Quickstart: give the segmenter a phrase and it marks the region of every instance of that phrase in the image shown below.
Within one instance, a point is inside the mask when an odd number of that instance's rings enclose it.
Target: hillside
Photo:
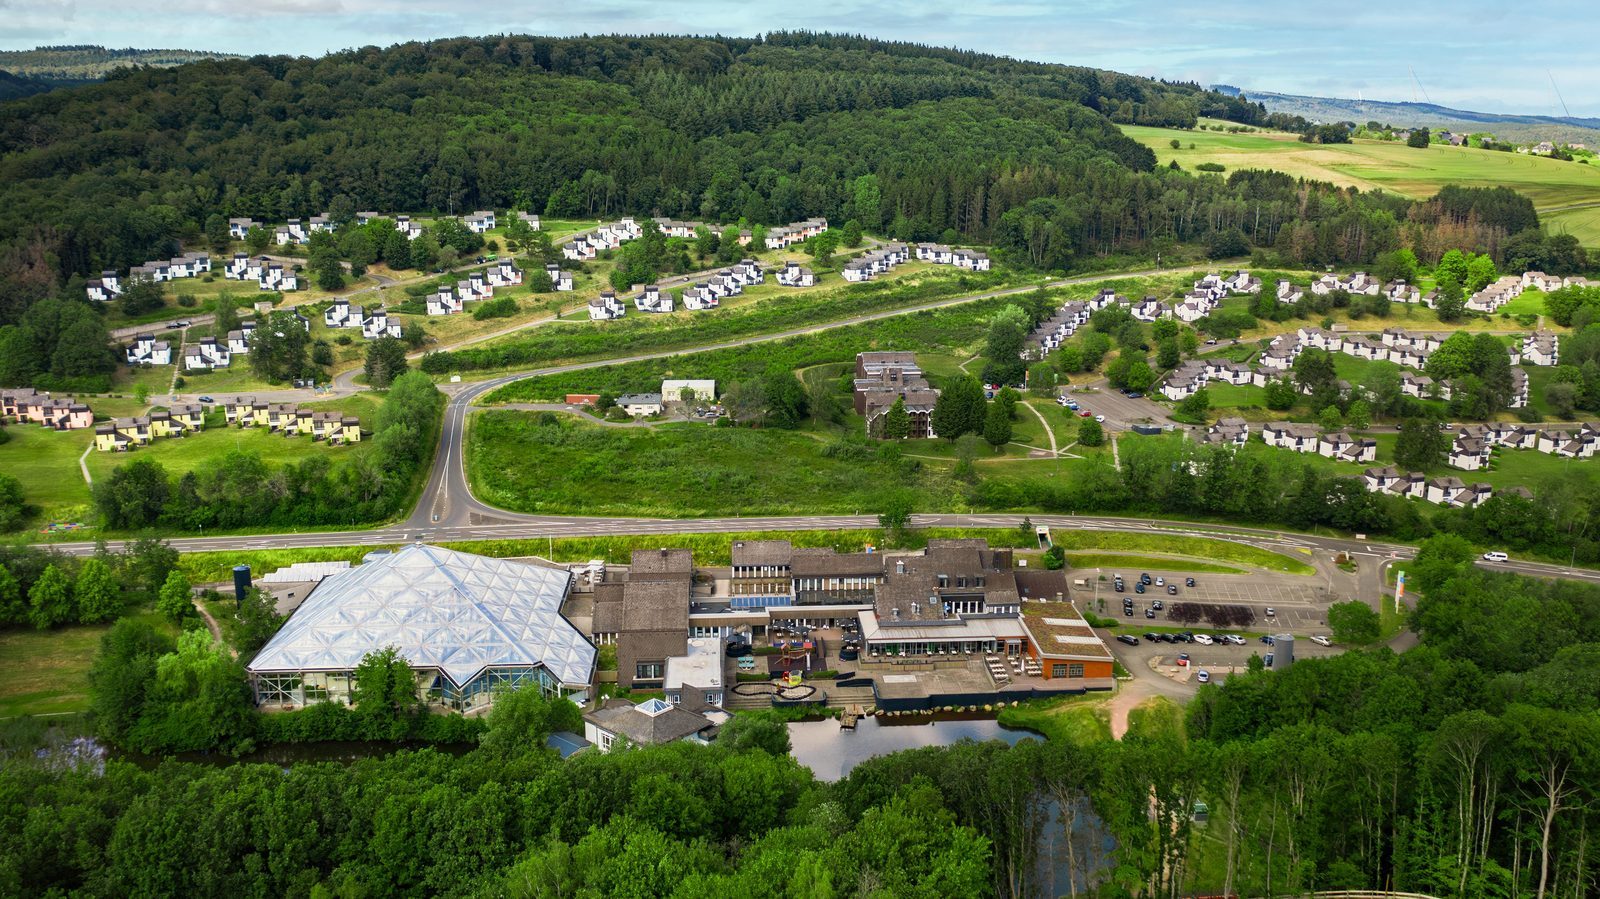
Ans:
[[[1008,210],[1043,196],[1129,192],[1107,173],[1149,171],[1154,156],[1118,131],[1113,122],[1186,125],[1222,99],[1191,85],[1174,85],[1090,69],[1029,63],[979,54],[824,35],[778,34],[762,39],[496,37],[363,49],[317,58],[261,57],[121,72],[104,82],[8,104],[0,112],[0,170],[13,200],[0,210],[0,244],[46,224],[56,230],[63,274],[134,264],[170,250],[175,239],[196,236],[210,215],[247,215],[270,221],[315,214],[340,195],[362,208],[432,212],[515,207],[562,218],[647,213],[716,221],[779,224],[808,216],[857,217],[871,230],[903,221],[902,232],[936,238],[947,230],[988,238]]]
[[[1357,100],[1305,96],[1254,90],[1243,92],[1251,100],[1263,104],[1269,111],[1301,116],[1309,120],[1326,122],[1345,121],[1360,123],[1375,121],[1400,127],[1429,127],[1471,132],[1494,132],[1500,139],[1523,143],[1544,140],[1559,142],[1585,142],[1593,145],[1600,141],[1600,118],[1570,117],[1490,113],[1461,110],[1430,103]]]
[[[36,78],[19,76],[0,69],[0,101],[22,98],[53,89],[57,84]]]
[[[171,67],[208,59],[239,58],[231,54],[174,49],[110,49],[96,45],[73,45],[65,46],[41,47],[23,51],[0,51],[0,72],[7,72],[54,84],[73,84],[97,80],[118,69],[134,66]]]

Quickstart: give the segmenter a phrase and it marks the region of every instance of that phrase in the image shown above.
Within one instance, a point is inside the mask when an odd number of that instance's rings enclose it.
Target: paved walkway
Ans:
[[[1052,428],[1042,413],[1030,403],[1023,401],[1022,405],[1035,415],[1039,420],[1044,429],[1050,444],[1050,452],[1052,457],[1058,457],[1059,453],[1057,441]]]

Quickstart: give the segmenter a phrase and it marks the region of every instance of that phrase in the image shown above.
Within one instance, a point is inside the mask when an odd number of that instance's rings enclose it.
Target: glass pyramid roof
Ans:
[[[367,653],[393,645],[414,668],[437,668],[460,688],[486,668],[544,665],[562,684],[575,686],[589,683],[596,658],[596,648],[559,612],[572,576],[567,570],[490,558],[417,544],[326,578],[247,667],[251,672],[353,670]]]

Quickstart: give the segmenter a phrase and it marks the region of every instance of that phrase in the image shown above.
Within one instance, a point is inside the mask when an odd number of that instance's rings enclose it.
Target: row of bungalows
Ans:
[[[817,217],[768,230],[765,240],[766,248],[770,250],[784,249],[822,233],[828,230],[827,218]]]
[[[970,271],[989,271],[991,266],[991,261],[985,253],[973,249],[955,248],[942,244],[928,243],[918,243],[915,249],[915,258],[919,261],[924,261],[944,265],[950,265]]]
[[[75,430],[93,426],[93,413],[88,405],[72,397],[56,398],[47,393],[40,393],[30,388],[0,390],[0,421],[37,424],[53,430]]]
[[[696,237],[699,229],[706,226],[703,222],[675,220],[667,217],[656,217],[651,220],[659,232],[670,238],[691,239]],[[741,247],[748,244],[750,231],[740,231],[744,238],[740,243]]]
[[[159,339],[154,333],[138,334],[133,341],[124,348],[126,362],[130,366],[141,366],[168,365],[172,364],[172,348],[169,341]]]
[[[1187,398],[1211,383],[1225,384],[1235,386],[1267,386],[1268,374],[1243,363],[1220,359],[1187,360],[1179,365],[1163,379],[1160,389],[1163,395],[1171,399],[1180,401]]]
[[[256,281],[260,290],[293,291],[299,289],[298,275],[292,268],[273,261],[265,256],[252,257],[245,253],[236,253],[222,271],[226,279],[244,281]]]
[[[563,256],[568,259],[581,261],[594,260],[600,251],[615,249],[624,243],[642,236],[643,230],[632,217],[623,217],[619,221],[601,226],[589,233],[574,237],[562,246]]]
[[[1470,424],[1460,427],[1455,435],[1447,460],[1452,467],[1473,472],[1488,467],[1494,449],[1532,450],[1566,458],[1590,458],[1600,451],[1600,424],[1588,422],[1566,427],[1534,428],[1518,424],[1501,422],[1488,424]]]
[[[102,271],[100,277],[86,282],[86,293],[89,299],[99,301],[109,301],[124,292],[127,282],[138,280],[161,283],[196,277],[213,270],[210,255],[203,252],[192,252],[166,260],[150,261],[130,269],[126,281],[113,271]]]
[[[1264,366],[1279,370],[1288,370],[1303,350],[1314,349],[1343,354],[1367,361],[1388,361],[1410,368],[1422,368],[1431,354],[1444,341],[1442,335],[1414,334],[1399,328],[1390,328],[1379,334],[1345,334],[1308,326],[1299,328],[1294,334],[1281,335],[1272,341],[1262,359]]]
[[[1522,278],[1512,275],[1505,275],[1468,297],[1465,303],[1465,308],[1470,311],[1484,313],[1492,313],[1497,311],[1503,306],[1520,296],[1524,289]]]
[[[186,436],[204,429],[204,408],[195,404],[178,404],[166,409],[157,409],[144,416],[121,418],[95,426],[94,446],[97,451],[123,451],[151,443],[154,439]]]
[[[1024,358],[1042,359],[1088,322],[1094,312],[1115,304],[1128,305],[1128,300],[1107,287],[1087,301],[1067,301],[1051,317],[1040,322],[1026,339],[1023,351]]]
[[[274,242],[280,246],[308,244],[311,233],[319,231],[330,232],[335,230],[335,223],[324,213],[305,220],[290,218],[285,225],[274,229]]]
[[[1493,496],[1493,488],[1487,483],[1468,484],[1456,477],[1443,477],[1429,478],[1421,472],[1404,473],[1391,466],[1367,468],[1361,478],[1364,487],[1370,492],[1415,499],[1435,504],[1459,508],[1477,507]],[[1517,487],[1510,491],[1526,497],[1532,496],[1525,488]]]
[[[1545,292],[1550,292],[1570,286],[1589,287],[1589,281],[1581,276],[1569,276],[1549,275],[1540,271],[1527,271],[1521,277],[1522,288],[1535,288]]]
[[[741,295],[746,287],[765,283],[765,271],[756,260],[748,258],[707,278],[685,287],[681,293],[684,309],[699,311],[718,308],[721,299]],[[652,284],[634,303],[643,312],[673,312],[671,293]]]
[[[1264,442],[1269,446],[1305,453],[1314,453],[1337,461],[1354,462],[1370,462],[1375,460],[1377,445],[1374,439],[1353,436],[1343,431],[1323,433],[1315,425],[1278,422],[1264,424],[1261,433]]]
[[[1537,330],[1525,336],[1522,343],[1520,356],[1523,363],[1538,366],[1554,366],[1559,364],[1559,343],[1557,335],[1552,332],[1544,330]]]
[[[1223,417],[1208,428],[1204,441],[1211,444],[1243,446],[1248,443],[1250,432],[1250,424],[1245,419],[1236,417]]]
[[[781,270],[776,273],[775,280],[778,285],[790,287],[811,287],[817,283],[817,278],[812,270],[793,261],[788,261]]]
[[[303,408],[291,403],[270,403],[258,400],[252,396],[239,396],[223,402],[226,423],[240,427],[264,427],[273,433],[282,433],[286,436],[310,436],[315,440],[325,440],[334,446],[360,442],[361,434],[359,417],[331,411],[315,411]]]
[[[1353,295],[1377,296],[1383,293],[1383,285],[1382,281],[1363,272],[1356,272],[1350,275],[1326,274],[1311,282],[1311,293],[1318,295],[1327,295],[1337,291],[1341,291]]]
[[[1231,295],[1245,295],[1258,294],[1262,288],[1262,281],[1247,271],[1242,270],[1227,276],[1211,272],[1195,282],[1192,288],[1173,309],[1172,316],[1186,323],[1192,323],[1214,312],[1223,299]]]
[[[368,311],[359,305],[351,305],[347,299],[338,298],[324,311],[324,326],[330,329],[350,329],[359,328],[366,339],[374,339],[385,337],[401,338],[403,331],[401,323],[389,316],[386,310],[380,307]],[[430,308],[437,297],[429,297]]]
[[[910,251],[906,244],[900,243],[888,243],[875,250],[870,251],[845,264],[841,271],[844,280],[854,283],[867,281],[878,275],[886,273],[894,268],[910,260]]]
[[[492,298],[495,288],[519,285],[523,282],[523,273],[510,258],[498,261],[483,271],[471,271],[465,279],[457,282],[454,286],[442,285],[426,301],[427,314],[431,316],[455,314],[463,311],[465,302]],[[551,276],[552,285],[560,289],[558,279],[561,274],[558,266],[551,265],[546,267]],[[571,287],[570,276],[567,276],[567,290]]]

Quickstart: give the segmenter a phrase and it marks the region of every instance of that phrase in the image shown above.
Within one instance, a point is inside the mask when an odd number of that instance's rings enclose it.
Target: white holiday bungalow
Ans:
[[[361,306],[353,306],[345,299],[336,299],[324,312],[324,326],[330,329],[360,327],[363,315],[363,310]]]
[[[451,286],[440,286],[435,294],[429,296],[427,303],[427,311],[430,316],[447,315],[456,314],[462,312],[464,307],[462,299]]]
[[[520,212],[517,214],[519,220],[529,225],[532,230],[537,231],[541,230],[541,221],[539,215],[527,212]]]
[[[658,285],[651,284],[645,287],[643,291],[634,301],[635,306],[640,312],[655,313],[671,313],[675,307],[671,291],[662,291]]]
[[[164,340],[158,340],[154,334],[139,334],[125,350],[127,363],[131,366],[136,365],[172,365],[172,353],[170,343]]]
[[[475,234],[483,234],[497,227],[494,210],[479,210],[466,217],[464,221],[467,228]]]
[[[574,280],[572,274],[561,270],[559,265],[552,263],[546,265],[546,272],[555,290],[563,292],[574,290]]]
[[[717,308],[720,304],[720,298],[704,283],[697,283],[682,290],[681,297],[685,310],[698,311]]]
[[[397,321],[390,319],[386,311],[381,307],[373,310],[370,316],[363,320],[361,324],[363,336],[368,339],[375,339],[383,337],[399,338],[402,334],[402,325]]]
[[[486,279],[491,287],[505,287],[523,284],[523,272],[516,267],[514,262],[511,258],[498,261],[486,271]]]
[[[808,287],[816,285],[816,276],[810,269],[799,265],[793,261],[785,262],[784,268],[776,275],[776,281],[780,286],[797,287]]]
[[[214,338],[207,337],[197,343],[186,347],[184,355],[184,367],[185,371],[208,370],[228,367],[231,362],[231,355],[225,343],[220,343]]]
[[[1303,290],[1288,279],[1280,279],[1277,283],[1276,293],[1277,299],[1281,302],[1292,305],[1297,304],[1304,296]]]
[[[423,233],[423,229],[421,225],[412,221],[409,216],[402,215],[396,217],[395,224],[396,230],[406,235],[409,240],[414,240]]]
[[[625,313],[625,306],[616,296],[615,292],[611,290],[604,290],[588,304],[589,315],[591,320],[610,320],[622,317]]]
[[[235,217],[228,219],[228,227],[230,238],[237,240],[244,240],[252,228],[258,227],[259,223],[249,217]]]

